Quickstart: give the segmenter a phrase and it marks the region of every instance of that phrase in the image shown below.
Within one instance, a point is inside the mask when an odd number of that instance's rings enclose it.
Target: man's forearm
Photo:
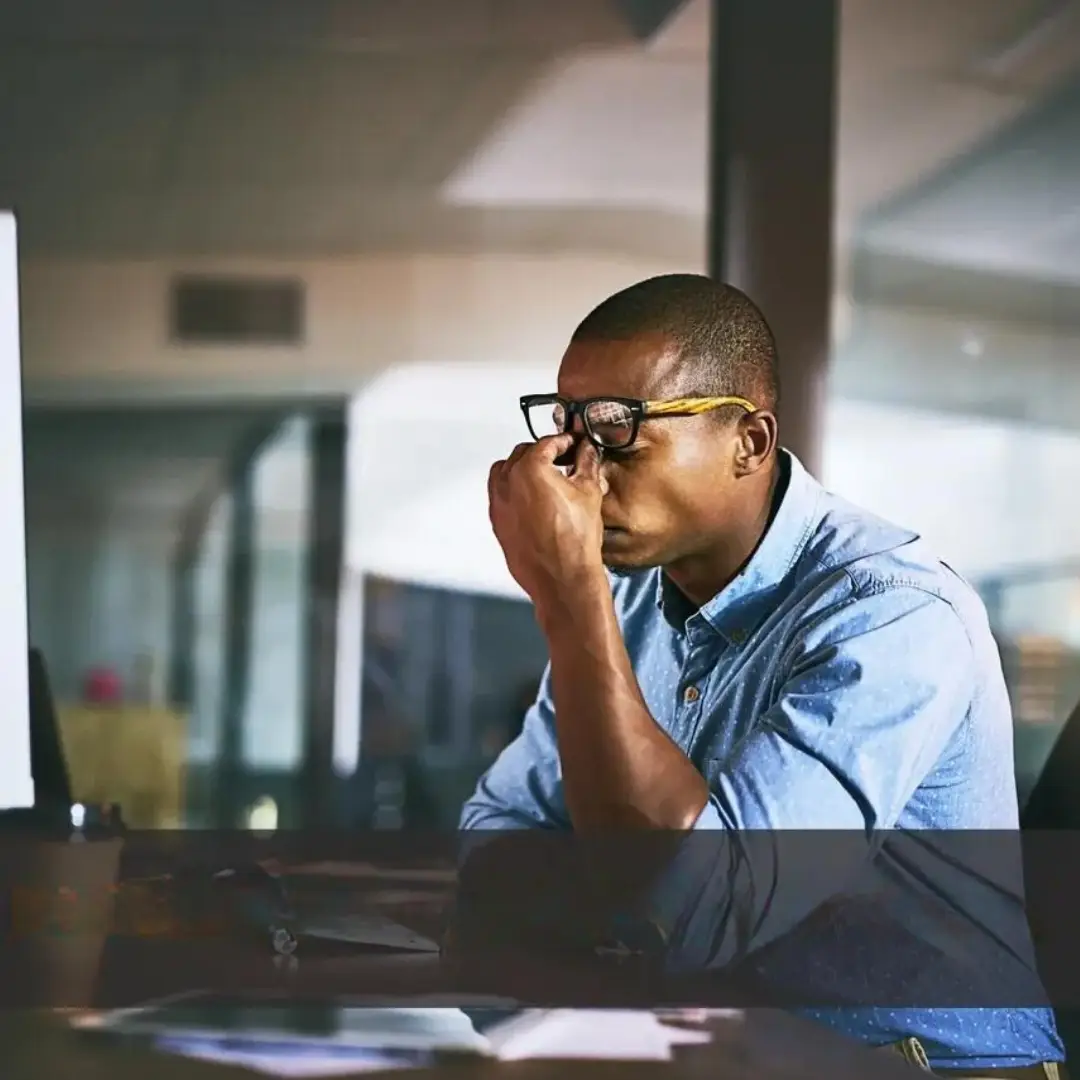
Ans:
[[[556,728],[565,799],[575,830],[643,828],[690,829],[708,800],[706,781],[652,717],[643,698],[623,641],[606,576],[600,572],[568,590],[559,590],[536,600],[537,617],[549,645]]]

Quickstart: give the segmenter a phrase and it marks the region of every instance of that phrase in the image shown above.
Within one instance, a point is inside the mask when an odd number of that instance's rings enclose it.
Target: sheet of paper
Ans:
[[[608,1010],[566,1009],[549,1011],[535,1023],[496,1041],[496,1054],[501,1060],[552,1059],[583,1059],[665,1061],[672,1059],[672,1047],[676,1045],[701,1044],[711,1041],[711,1032],[675,1028],[663,1023],[655,1013],[641,1010]]]
[[[351,1047],[312,1046],[274,1041],[258,1042],[186,1037],[167,1037],[157,1041],[158,1048],[166,1052],[207,1062],[242,1067],[272,1076],[287,1078],[331,1077],[358,1073],[422,1067],[433,1064],[432,1055],[421,1052],[397,1052]]]
[[[688,1024],[704,1024],[711,1020],[722,1020],[741,1021],[744,1017],[744,1010],[728,1008],[685,1008],[678,1008],[656,1009],[655,1013],[661,1021]]]
[[[674,1047],[709,1043],[713,1032],[693,1025],[720,1017],[736,1021],[743,1015],[735,1010],[666,1010],[663,1016],[692,1026],[672,1027],[655,1010],[526,1009],[486,1030],[457,1007],[431,1007],[435,999],[417,999],[407,1008],[348,1008],[338,1033],[325,1039],[301,1038],[285,1032],[214,1033],[197,1031],[162,1033],[156,1043],[161,1049],[204,1060],[238,1065],[281,1078],[330,1077],[366,1071],[424,1066],[433,1062],[435,1051],[471,1052],[508,1061],[544,1059],[581,1059],[627,1061],[671,1061]]]

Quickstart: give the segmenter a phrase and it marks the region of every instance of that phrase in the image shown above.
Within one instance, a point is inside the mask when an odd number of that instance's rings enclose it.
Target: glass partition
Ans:
[[[311,420],[303,415],[290,418],[260,449],[251,466],[252,536],[250,610],[247,632],[250,645],[247,687],[241,720],[240,769],[245,787],[244,806],[261,796],[274,797],[281,809],[279,821],[284,828],[299,825],[294,784],[301,766],[304,748],[306,649],[309,586],[312,491]],[[274,791],[254,790],[261,785]]]

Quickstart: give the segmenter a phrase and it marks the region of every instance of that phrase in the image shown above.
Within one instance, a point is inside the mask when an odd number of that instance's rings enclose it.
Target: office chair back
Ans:
[[[1080,895],[1080,875],[1074,867],[1080,867],[1080,703],[1063,726],[1021,814],[1024,853],[1027,908],[1042,980],[1055,1006],[1059,1029],[1071,1061],[1080,1060],[1080,922],[1073,913]]]

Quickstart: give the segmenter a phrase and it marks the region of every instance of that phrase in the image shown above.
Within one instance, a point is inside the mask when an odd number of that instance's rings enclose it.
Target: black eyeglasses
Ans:
[[[663,416],[692,416],[729,406],[737,406],[749,413],[758,411],[756,406],[748,400],[737,396],[711,397],[697,397],[650,401],[617,397],[603,397],[574,401],[549,394],[522,396],[520,402],[529,430],[535,440],[575,430],[575,418],[580,417],[581,429],[597,449],[625,449],[635,441],[642,420]]]

